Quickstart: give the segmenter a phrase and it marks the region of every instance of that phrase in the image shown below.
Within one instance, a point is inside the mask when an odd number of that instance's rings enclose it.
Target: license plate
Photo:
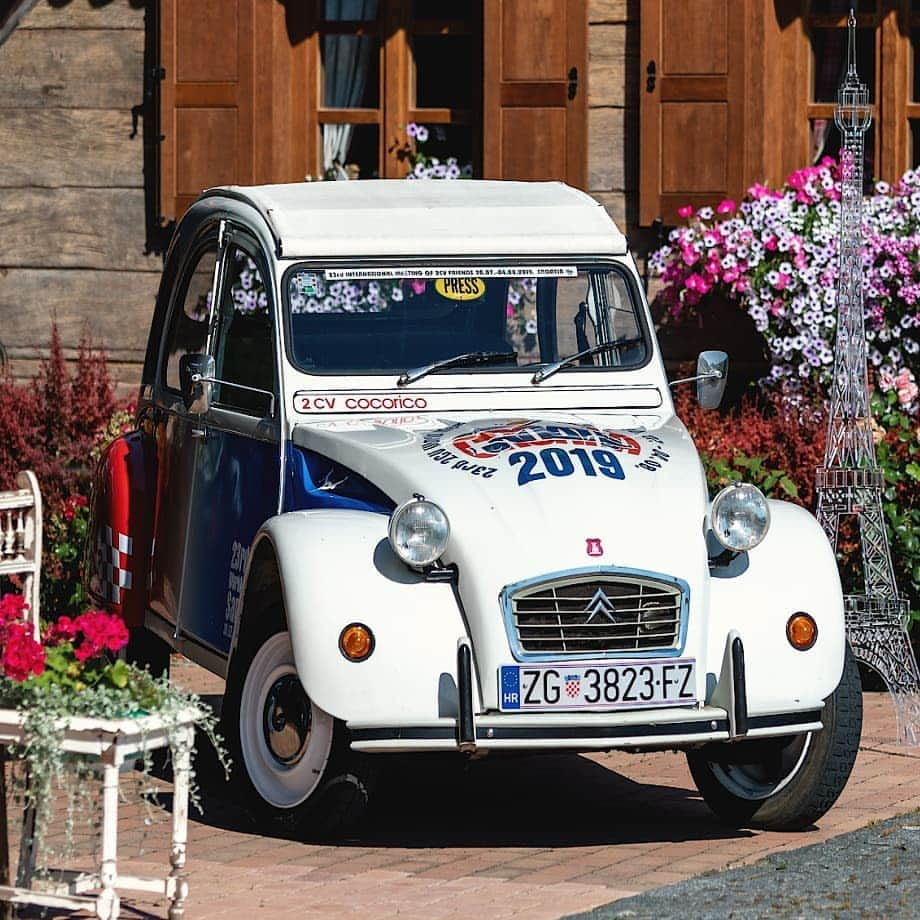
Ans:
[[[640,661],[583,662],[576,664],[546,664],[501,666],[499,674],[500,710],[507,711],[607,710],[636,707],[653,707],[696,704],[694,659],[645,659]]]

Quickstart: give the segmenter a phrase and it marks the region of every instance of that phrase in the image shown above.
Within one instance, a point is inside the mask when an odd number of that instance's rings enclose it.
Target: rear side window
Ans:
[[[206,348],[208,321],[217,250],[215,245],[204,250],[195,264],[191,274],[187,276],[181,303],[173,312],[167,336],[167,347],[165,360],[164,379],[167,389],[180,392],[179,365],[181,357],[186,354],[203,353]]]
[[[215,404],[243,413],[261,416],[267,414],[269,403],[267,396],[252,389],[274,392],[274,357],[271,313],[263,278],[256,262],[246,250],[234,244],[229,249],[226,274],[220,305],[220,319],[215,350],[216,375],[219,379],[241,385],[215,384],[214,398]]]

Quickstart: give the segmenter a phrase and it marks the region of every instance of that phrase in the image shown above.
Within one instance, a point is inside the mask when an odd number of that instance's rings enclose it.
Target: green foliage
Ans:
[[[56,611],[56,615],[75,615],[87,607],[87,599],[81,575],[82,558],[89,517],[88,498],[81,495],[72,495],[65,501],[63,510],[46,518],[44,535],[45,543],[44,551],[45,568],[41,583],[41,599],[42,609]]]
[[[912,619],[920,622],[920,426],[901,409],[896,391],[892,390],[886,393],[875,392],[872,399],[872,410],[879,427],[876,435],[881,437],[876,447],[877,461],[885,477],[883,504],[897,583],[910,602]]]
[[[710,489],[713,493],[736,481],[744,481],[757,486],[769,498],[796,500],[799,496],[798,486],[786,471],[769,468],[762,457],[747,455],[736,449],[730,459],[711,457],[703,452],[701,456]]]
[[[73,645],[67,641],[55,646],[47,647],[45,654],[45,669],[41,674],[31,676],[28,681],[37,688],[47,688],[54,685],[70,689],[78,693],[88,688],[104,686],[122,690],[128,687],[131,668],[123,659],[110,660],[95,658],[82,665],[75,660]]]
[[[872,402],[877,461],[885,477],[886,487],[883,494],[883,507],[896,580],[901,596],[908,599],[913,622],[920,622],[920,426],[900,407],[896,390],[873,393]],[[802,498],[811,493],[815,472],[811,465],[783,469],[774,467],[764,456],[734,448],[729,455],[721,444],[719,452],[702,450],[700,454],[710,490],[713,494],[730,483],[741,480],[757,485],[768,498],[786,500],[808,507],[810,503]],[[858,534],[849,531],[841,536],[838,557],[844,582],[860,592]],[[803,425],[799,436],[805,440],[816,440],[822,435],[819,424],[813,432],[808,425]],[[749,431],[728,426],[739,442],[749,439]],[[685,417],[692,429],[693,416]],[[699,432],[694,432],[699,443]]]

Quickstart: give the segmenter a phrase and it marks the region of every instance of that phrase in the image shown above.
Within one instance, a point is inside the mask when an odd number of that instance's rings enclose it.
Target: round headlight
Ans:
[[[770,524],[770,514],[766,499],[758,488],[750,484],[736,483],[721,490],[713,500],[710,513],[710,522],[713,533],[718,541],[728,549],[737,552],[744,552],[756,546],[764,539]]]
[[[400,506],[393,512],[389,526],[389,540],[396,554],[407,564],[414,567],[424,567],[438,559],[445,551],[450,534],[450,526],[446,515],[440,507],[432,502],[422,499],[413,499]]]

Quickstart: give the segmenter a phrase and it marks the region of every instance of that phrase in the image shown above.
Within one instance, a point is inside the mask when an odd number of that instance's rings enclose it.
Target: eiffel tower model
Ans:
[[[856,19],[851,8],[848,21],[848,63],[846,76],[838,89],[835,122],[842,135],[840,231],[836,346],[825,462],[817,471],[817,517],[836,551],[841,515],[853,515],[859,523],[865,594],[845,596],[846,633],[856,658],[873,668],[883,678],[891,692],[897,714],[899,743],[920,744],[920,675],[906,629],[908,606],[898,595],[882,509],[883,474],[877,465],[871,427],[861,265],[864,136],[872,120],[867,88],[857,76],[855,56]]]

